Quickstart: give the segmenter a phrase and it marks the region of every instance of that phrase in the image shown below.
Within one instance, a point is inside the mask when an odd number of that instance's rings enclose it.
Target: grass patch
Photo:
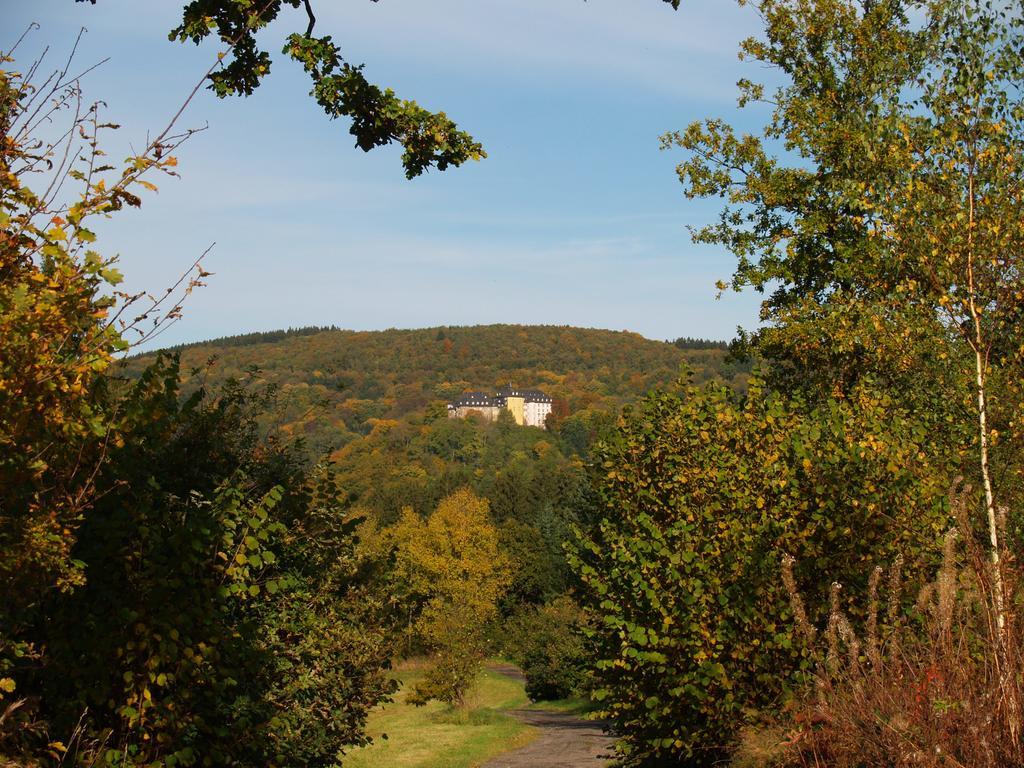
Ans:
[[[586,697],[570,697],[572,698],[548,701],[542,701],[531,704],[528,708],[536,710],[555,712],[576,715],[585,718],[589,714],[599,709],[599,704]]]
[[[417,663],[408,663],[399,667],[395,674],[403,686],[393,701],[371,714],[368,723],[368,732],[375,740],[370,746],[351,751],[344,759],[345,768],[379,768],[383,766],[398,768],[471,768],[493,756],[526,743],[535,736],[536,729],[525,726],[500,710],[525,706],[529,703],[521,683],[487,670],[480,675],[463,708],[453,708],[435,701],[418,708],[405,702],[406,694],[423,675],[424,667]]]

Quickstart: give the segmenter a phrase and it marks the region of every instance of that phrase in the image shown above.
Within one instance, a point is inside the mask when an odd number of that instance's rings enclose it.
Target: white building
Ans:
[[[528,389],[520,390],[510,384],[499,389],[493,397],[481,392],[467,392],[448,405],[448,418],[465,418],[470,412],[477,411],[488,421],[495,421],[502,410],[510,411],[517,424],[542,428],[546,428],[546,416],[552,412],[552,398],[541,391]]]

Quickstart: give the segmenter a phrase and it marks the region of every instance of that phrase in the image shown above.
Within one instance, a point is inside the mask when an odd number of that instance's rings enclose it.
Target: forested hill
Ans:
[[[718,379],[743,388],[747,373],[726,361],[724,344],[684,338],[678,344],[649,340],[636,333],[554,326],[493,325],[365,332],[312,328],[251,334],[178,347],[185,377],[198,376],[213,386],[232,377],[276,386],[280,397],[272,422],[288,434],[304,436],[311,454],[328,453],[369,432],[379,420],[405,419],[437,412],[448,401],[467,389],[491,390],[505,383],[541,388],[555,399],[561,415],[611,411],[655,387],[667,385],[678,377],[682,365],[688,362],[696,382]],[[129,360],[129,369],[136,369],[153,355]]]

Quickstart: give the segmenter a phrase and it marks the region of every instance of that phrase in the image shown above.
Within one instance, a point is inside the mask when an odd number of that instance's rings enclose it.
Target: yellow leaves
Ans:
[[[449,629],[455,614],[459,614],[458,622],[482,624],[497,611],[497,602],[511,579],[511,564],[500,550],[497,531],[490,521],[488,503],[467,489],[461,489],[443,500],[428,520],[424,521],[410,508],[404,508],[399,523],[382,533],[396,550],[396,570],[411,589],[429,596],[417,628],[421,635],[430,642],[439,642]]]
[[[140,179],[137,182],[137,183],[147,189],[154,192],[158,192],[158,186],[150,182]]]

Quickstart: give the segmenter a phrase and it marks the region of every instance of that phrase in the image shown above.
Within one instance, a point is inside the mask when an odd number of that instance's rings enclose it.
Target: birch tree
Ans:
[[[853,380],[872,376],[918,408],[946,411],[948,427],[935,440],[960,439],[965,471],[981,487],[979,529],[984,530],[990,557],[992,609],[999,636],[1004,643],[1008,597],[1001,565],[1006,546],[999,522],[999,508],[1012,506],[1012,467],[994,468],[998,445],[1010,449],[1019,435],[1022,286],[1024,114],[1019,86],[1023,78],[1021,20],[1003,4],[979,0],[764,0],[756,5],[765,21],[765,37],[744,42],[744,55],[780,69],[785,83],[769,95],[759,83],[742,82],[742,103],[759,101],[771,105],[771,118],[760,134],[739,135],[722,121],[705,121],[664,137],[665,147],[683,147],[690,155],[677,169],[689,197],[722,196],[728,203],[718,223],[695,232],[697,241],[726,245],[739,259],[731,285],[769,292],[761,311],[767,326],[748,340],[794,380],[809,381],[823,394],[843,396]]]

